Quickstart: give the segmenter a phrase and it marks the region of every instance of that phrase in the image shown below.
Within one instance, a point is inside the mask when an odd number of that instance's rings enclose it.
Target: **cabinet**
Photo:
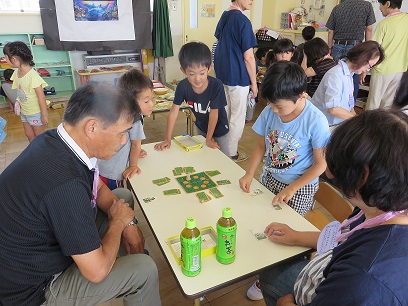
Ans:
[[[304,43],[304,40],[302,36],[302,30],[296,30],[280,29],[279,32],[282,35],[286,38],[291,39],[294,44],[294,45],[298,46],[299,44]],[[327,44],[328,40],[328,32],[329,31],[326,30],[322,31],[316,31],[315,36],[316,37],[323,39]]]
[[[71,64],[71,59],[68,51],[56,51],[47,49],[43,42],[43,34],[39,33],[23,33],[19,34],[0,34],[0,56],[3,57],[3,47],[7,42],[16,41],[23,41],[30,48],[33,55],[33,59],[35,64],[34,69],[45,68],[51,75],[41,77],[48,83],[48,87],[55,87],[56,95],[47,95],[46,98],[51,101],[65,100],[69,98],[75,89],[75,84],[73,70]],[[3,73],[6,68],[2,65],[0,69],[0,74],[3,80]],[[4,98],[0,95],[0,104],[5,102]]]

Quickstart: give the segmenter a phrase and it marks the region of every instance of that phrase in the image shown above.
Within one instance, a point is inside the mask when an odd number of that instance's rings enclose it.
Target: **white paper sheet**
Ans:
[[[122,0],[117,0],[118,8],[118,20],[110,21],[76,21],[74,15],[74,5],[72,0],[55,0],[55,4],[60,40],[63,41],[106,41],[129,40],[135,40],[132,1]]]

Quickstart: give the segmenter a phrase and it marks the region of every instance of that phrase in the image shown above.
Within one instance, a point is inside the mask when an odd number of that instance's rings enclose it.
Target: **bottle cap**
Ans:
[[[195,228],[196,226],[196,222],[195,218],[191,217],[187,217],[186,219],[186,223],[185,223],[186,228],[191,229]]]
[[[222,211],[222,217],[227,218],[233,217],[232,216],[232,209],[229,207],[224,207]]]

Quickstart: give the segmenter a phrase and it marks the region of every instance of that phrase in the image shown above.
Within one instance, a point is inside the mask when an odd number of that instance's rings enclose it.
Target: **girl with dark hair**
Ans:
[[[353,79],[353,75],[368,71],[383,61],[384,57],[384,52],[381,46],[376,41],[368,41],[357,45],[348,51],[347,57],[339,61],[338,65],[332,68],[325,74],[312,98],[312,102],[326,115],[330,126],[334,126],[356,115],[354,108],[355,103],[353,94],[354,90]]]
[[[10,79],[13,83],[12,88],[17,90],[17,101],[14,106],[14,111],[21,118],[26,136],[30,142],[37,136],[45,131],[45,127],[48,123],[48,118],[47,105],[43,89],[48,85],[38,74],[32,67],[34,66],[33,57],[29,48],[24,42],[18,41],[8,43],[4,46],[3,50],[7,63],[12,67],[16,69]]]
[[[268,52],[266,59],[266,67],[269,67],[273,62],[280,61],[290,61],[297,62],[297,55],[295,59],[295,47],[290,39],[284,38],[279,40],[274,44],[272,52]]]
[[[308,82],[307,92],[310,97],[312,97],[326,72],[337,65],[337,62],[331,57],[329,48],[326,42],[320,38],[316,37],[309,41],[304,44],[303,51],[303,58],[301,66],[304,70],[306,74],[310,79]]]
[[[264,232],[272,242],[290,245],[297,245],[317,249],[317,254],[312,260],[300,259],[279,265],[264,271],[260,275],[261,289],[267,305],[329,305],[333,306],[356,305],[405,305],[408,300],[408,292],[405,286],[407,280],[408,258],[408,165],[408,159],[402,158],[408,150],[408,117],[399,110],[375,110],[364,112],[358,116],[346,121],[335,130],[326,149],[327,175],[333,178],[335,183],[352,204],[356,207],[350,217],[342,223],[335,221],[331,223],[321,232],[299,232],[282,223],[269,223]]]

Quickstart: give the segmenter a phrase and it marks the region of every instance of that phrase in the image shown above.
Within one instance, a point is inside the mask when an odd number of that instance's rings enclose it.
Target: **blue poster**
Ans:
[[[73,0],[75,21],[115,21],[119,20],[118,13],[118,7],[117,0]]]

